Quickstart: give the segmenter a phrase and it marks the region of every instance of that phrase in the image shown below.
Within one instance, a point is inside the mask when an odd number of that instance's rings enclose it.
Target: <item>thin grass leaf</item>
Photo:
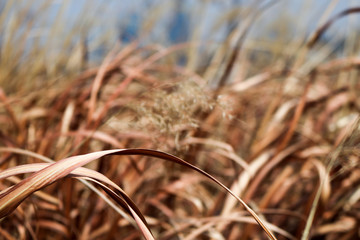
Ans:
[[[155,157],[182,165],[192,169],[204,175],[222,187],[240,202],[245,208],[254,218],[267,234],[270,239],[274,240],[276,238],[261,219],[257,215],[243,200],[238,197],[228,188],[214,177],[202,170],[177,157],[163,152],[147,149],[117,149],[113,150],[108,150],[91,153],[88,154],[75,156],[63,159],[33,174],[18,184],[0,195],[0,218],[4,217],[9,214],[26,198],[34,192],[49,185],[58,180],[66,176],[77,168],[82,166],[99,158],[110,155],[139,155]]]
[[[350,8],[343,11],[337,14],[331,18],[324,24],[319,28],[316,31],[309,41],[308,43],[308,47],[310,48],[314,46],[314,45],[320,38],[329,27],[337,20],[341,18],[350,14],[357,13],[359,13],[360,12],[360,8],[358,7],[354,7],[356,8]]]
[[[102,174],[96,171],[86,168],[80,167],[74,170],[66,177],[72,177],[91,181],[95,183],[101,187],[105,191],[118,203],[126,210],[128,214],[132,215],[134,219],[146,238],[147,239],[154,239],[149,237],[149,227],[144,217],[141,212],[136,205],[126,193],[116,184]],[[0,173],[0,179],[8,178],[8,177],[12,176],[26,173],[30,173],[40,171],[45,168],[51,165],[50,163],[36,163],[34,164],[28,164],[16,166],[5,170]],[[117,190],[120,194],[120,196],[105,185],[102,183],[105,183],[111,186]],[[5,192],[9,189],[7,189],[2,192]]]

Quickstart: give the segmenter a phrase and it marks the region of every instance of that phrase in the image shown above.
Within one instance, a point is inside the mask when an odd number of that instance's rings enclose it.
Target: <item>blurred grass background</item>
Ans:
[[[45,84],[52,84],[52,79],[60,78],[65,75],[77,73],[88,65],[93,66],[100,63],[105,56],[117,43],[123,47],[133,41],[138,41],[139,46],[159,45],[165,47],[181,43],[189,43],[177,52],[177,63],[184,64],[191,70],[206,68],[215,51],[221,47],[230,49],[235,47],[236,32],[244,31],[245,26],[244,21],[265,5],[270,7],[254,18],[244,40],[244,55],[253,58],[259,67],[271,67],[287,58],[294,58],[302,45],[315,30],[322,23],[333,13],[356,5],[356,1],[331,1],[317,1],[313,3],[309,1],[237,1],[136,1],[128,2],[108,1],[106,5],[101,1],[47,1],[35,0],[31,1],[1,1],[1,84],[8,91],[29,85],[44,84],[37,76],[45,74]],[[332,55],[347,56],[356,52],[356,43],[357,31],[360,27],[357,23],[358,16],[355,14],[336,22],[321,39]],[[24,73],[9,81],[8,76]],[[25,75],[31,80],[23,82],[15,79],[23,79]],[[317,54],[316,48],[311,54]],[[36,61],[31,57],[36,56]]]
[[[358,97],[359,14],[349,14],[336,20],[311,47],[309,43],[320,27],[343,10],[357,7],[357,1],[217,1],[213,0],[171,1],[48,1],[32,0],[28,1],[2,0],[0,8],[0,147],[25,149],[57,160],[72,155],[112,148],[153,148],[175,154],[207,171],[221,180],[276,227],[279,239],[359,239],[359,163],[357,127],[350,136],[347,129],[357,122],[360,107]],[[201,177],[170,164],[129,157],[123,162],[101,161],[89,167],[101,172],[122,186],[148,218],[154,234],[159,239],[264,239],[264,235],[249,221],[248,216],[223,193],[203,181]],[[59,199],[51,201],[35,197],[26,202],[7,220],[0,223],[2,237],[9,239],[111,239],[139,239],[139,232],[117,215],[100,199],[77,182],[65,180],[43,190]],[[1,169],[38,160],[5,152],[0,157]],[[1,190],[11,184],[3,181]],[[316,198],[318,191],[322,200]],[[318,209],[312,217],[313,208]]]

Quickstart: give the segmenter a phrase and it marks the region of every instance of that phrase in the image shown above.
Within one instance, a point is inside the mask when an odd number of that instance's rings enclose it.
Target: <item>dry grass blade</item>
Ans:
[[[89,110],[87,118],[88,124],[94,119],[94,114],[96,106],[97,96],[101,86],[103,80],[106,74],[107,69],[108,69],[112,59],[115,54],[116,48],[114,50],[107,55],[99,69],[94,81],[93,85],[91,89],[91,93],[89,105]]]
[[[17,130],[20,130],[20,125],[18,119],[17,119],[15,114],[12,108],[8,102],[7,103],[7,98],[2,88],[0,88],[0,101],[3,102],[5,108],[9,115],[9,116]]]
[[[15,166],[15,167],[4,170],[0,172],[0,179],[8,178],[8,177],[21,174],[27,173],[31,173],[39,171],[51,165],[50,163],[35,163],[33,164],[28,164]],[[118,190],[123,192],[123,190],[116,184],[102,174],[96,171],[86,168],[80,167],[78,168],[73,170],[68,176],[69,177],[85,177],[92,178],[105,183],[117,189]]]
[[[144,217],[139,210],[136,205],[126,193],[116,184],[102,174],[96,171],[89,169],[80,167],[72,171],[68,176],[82,179],[94,182],[98,185],[120,205],[131,215],[133,216],[137,224],[144,235],[146,239],[153,239],[147,223]],[[52,164],[49,163],[38,163],[32,164],[21,165],[11,168],[5,170],[0,173],[0,179],[8,178],[8,177],[20,174],[36,172],[41,170]],[[103,183],[111,186],[117,190],[120,194],[120,196],[115,192],[105,185]]]
[[[208,226],[211,227],[214,225],[229,221],[230,222],[240,222],[254,224],[258,224],[254,220],[253,218],[246,216],[242,216],[241,214],[237,213],[232,213],[227,216],[223,216],[209,217],[201,219],[190,219],[188,220],[190,223],[197,224],[200,222],[207,222],[211,225]],[[267,223],[269,227],[271,230],[280,234],[287,238],[292,240],[297,239],[289,233],[278,227],[272,224],[268,223]],[[205,230],[199,228],[190,235],[196,234],[200,232]],[[190,240],[191,238],[192,237],[188,236]]]
[[[120,187],[112,181],[102,174],[96,171],[81,167],[75,169],[66,177],[70,177],[81,178],[85,179],[85,178],[98,184],[105,183],[111,186],[117,190],[129,205],[133,208],[136,213],[140,215],[143,221],[145,221],[145,219],[142,215],[140,211],[136,206],[136,205]],[[45,168],[50,166],[52,164],[46,163],[37,163],[33,164],[20,165],[12,168],[10,168],[0,172],[0,179],[8,178],[8,177],[20,174],[29,173],[40,171]],[[106,185],[102,185],[102,187]]]
[[[88,182],[82,179],[80,179],[81,182],[94,192],[101,198],[111,207],[123,217],[132,224],[136,227],[136,223],[132,221],[132,219],[128,217],[128,215],[114,204],[104,194]],[[1,172],[1,178],[7,177],[13,174],[18,174],[21,172],[26,173],[40,170],[44,166],[49,166],[47,165],[42,165],[42,163],[38,163],[36,164],[31,164],[29,168],[22,166],[20,166],[8,169]],[[48,163],[54,163],[54,161],[46,157],[36,153],[30,151],[17,148],[13,148],[7,147],[6,148],[0,147],[0,152],[10,152],[19,154],[36,158]],[[102,181],[115,188],[118,188],[118,186],[105,176],[100,173],[93,171],[89,169],[80,167],[76,169],[73,173],[86,174],[89,173],[94,177],[101,181]],[[76,177],[76,174],[73,176]]]
[[[80,177],[91,181],[92,181],[96,183],[118,203],[124,208],[132,215],[146,240],[154,240],[154,238],[144,217],[141,213],[139,209],[137,207],[127,195],[119,188],[116,189],[120,191],[121,196],[118,195],[118,194],[102,183],[98,181],[93,178],[85,177]]]
[[[321,198],[325,191],[325,196],[330,194],[326,194],[329,190],[329,184],[330,172],[333,167],[335,163],[338,159],[345,146],[346,140],[351,141],[353,136],[357,137],[359,136],[354,136],[359,128],[360,118],[357,118],[348,128],[346,134],[337,148],[333,152],[331,156],[329,156],[329,161],[326,168],[324,173],[319,174],[323,175],[321,179],[320,184],[316,192],[315,197],[312,204],[310,212],[308,216],[304,230],[300,240],[305,240],[309,238],[311,227],[315,217],[315,214]],[[350,145],[349,141],[347,144]],[[320,170],[323,172],[324,170]]]
[[[357,13],[359,13],[360,12],[360,8],[358,7],[353,8],[347,9],[339,13],[326,22],[326,23],[319,28],[311,38],[308,43],[308,47],[310,47],[311,48],[319,39],[328,28],[337,20],[341,18],[350,14]]]
[[[242,200],[223,184],[211,175],[179,158],[163,152],[146,149],[118,149],[116,150],[108,150],[96,152],[88,154],[75,156],[63,159],[35,173],[1,194],[0,195],[0,217],[4,217],[9,214],[26,198],[31,194],[36,191],[51,184],[61,178],[65,177],[74,170],[96,159],[109,155],[139,155],[155,157],[177,163],[190,168],[206,176],[226,190],[242,204],[264,230],[270,239],[276,239],[274,235],[252,209]]]

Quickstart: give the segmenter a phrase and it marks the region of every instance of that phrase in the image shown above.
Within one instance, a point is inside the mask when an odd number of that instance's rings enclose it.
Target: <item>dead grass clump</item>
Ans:
[[[215,107],[216,102],[212,99],[208,90],[200,87],[190,81],[186,81],[175,85],[163,88],[150,90],[140,101],[133,103],[133,107],[136,112],[137,121],[139,125],[138,128],[148,128],[155,132],[175,134],[185,128],[193,129],[197,128],[199,124],[196,114],[200,115],[210,111]]]

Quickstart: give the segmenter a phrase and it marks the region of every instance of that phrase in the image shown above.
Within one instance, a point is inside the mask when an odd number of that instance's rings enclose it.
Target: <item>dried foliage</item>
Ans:
[[[335,20],[355,11],[343,11],[314,32],[315,37],[295,43],[281,53],[275,45],[265,57],[246,43],[246,36],[258,16],[269,7],[259,7],[255,13],[245,10],[246,21],[230,32],[227,41],[215,51],[209,51],[206,60],[196,60],[195,41],[166,48],[141,46],[137,41],[113,49],[98,67],[89,67],[84,58],[76,58],[77,71],[70,67],[66,52],[72,48],[66,45],[61,60],[51,68],[38,51],[31,56],[32,62],[21,61],[18,54],[10,51],[25,51],[20,48],[9,48],[8,43],[1,43],[0,82],[0,216],[0,236],[4,239],[136,239],[143,237],[151,239],[266,239],[266,233],[269,238],[286,239],[360,239],[360,196],[359,139],[360,85],[357,80],[360,60],[355,54],[339,57],[331,53],[331,46],[319,42],[320,37]],[[188,50],[187,66],[176,64]],[[159,161],[154,158],[162,158],[171,162]],[[353,52],[360,48],[357,42]],[[222,191],[217,184],[229,191]]]

